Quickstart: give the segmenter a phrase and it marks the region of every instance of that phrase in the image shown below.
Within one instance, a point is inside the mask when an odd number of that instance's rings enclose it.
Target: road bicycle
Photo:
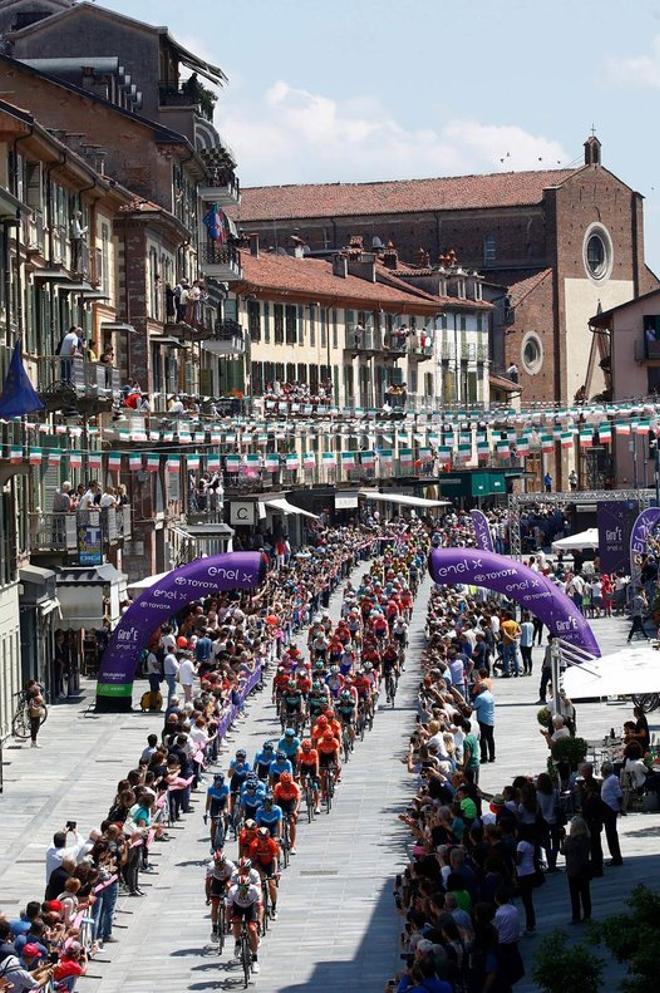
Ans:
[[[17,709],[12,722],[12,733],[14,737],[23,740],[27,740],[31,735],[30,720],[28,708],[28,697],[25,691],[20,691],[14,695],[18,700]],[[40,728],[44,724],[48,716],[48,709],[45,703],[41,705]]]
[[[386,702],[394,708],[397,688],[397,681],[395,673],[392,669],[386,671],[385,678]]]
[[[342,742],[343,758],[345,765],[349,761],[351,753],[353,749],[352,726],[348,723],[343,725],[342,734]]]
[[[335,778],[337,767],[333,764],[321,770],[321,779],[322,801],[325,805],[326,811],[329,814],[331,810],[335,787]]]
[[[250,945],[247,921],[243,918],[241,921],[241,928],[239,940],[240,950],[240,960],[243,971],[244,988],[248,988],[252,970],[252,951]]]
[[[285,815],[283,819],[282,828],[282,836],[279,840],[283,858],[283,868],[285,869],[289,866],[290,858],[291,841],[290,834],[290,822],[289,815]]]

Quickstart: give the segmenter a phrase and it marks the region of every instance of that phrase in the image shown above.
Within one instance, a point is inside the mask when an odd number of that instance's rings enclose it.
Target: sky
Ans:
[[[180,42],[225,70],[230,82],[219,94],[215,124],[237,155],[241,185],[378,180],[540,168],[581,163],[584,141],[593,126],[603,145],[603,164],[645,197],[647,262],[660,273],[660,0],[495,0],[197,0],[102,0],[102,5],[156,24],[166,24]]]

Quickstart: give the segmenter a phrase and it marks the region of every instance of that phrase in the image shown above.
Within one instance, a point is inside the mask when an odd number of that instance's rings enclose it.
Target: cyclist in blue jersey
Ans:
[[[282,750],[278,748],[275,761],[271,764],[269,776],[269,780],[271,788],[279,781],[280,776],[284,771],[293,774],[293,766],[290,760],[286,757],[286,753]]]
[[[230,795],[230,788],[225,782],[225,778],[222,773],[218,773],[213,776],[213,782],[207,791],[206,805],[204,818],[205,824],[210,816],[211,820],[210,836],[211,842],[211,851],[222,848],[225,834],[224,817],[228,810]]]
[[[267,781],[269,774],[270,767],[275,759],[275,749],[272,741],[266,741],[263,746],[262,750],[256,753],[254,761],[254,770],[260,780]]]
[[[250,763],[247,760],[247,754],[245,749],[238,749],[234,758],[230,761],[229,768],[230,792],[230,808],[233,813],[236,800],[248,775],[252,770]]]
[[[263,800],[263,804],[258,809],[256,813],[255,819],[259,827],[264,827],[268,828],[270,835],[276,839],[280,839],[283,814],[282,809],[279,805],[275,804],[271,795],[266,795]]]
[[[301,740],[295,735],[295,730],[291,728],[287,728],[277,745],[278,751],[284,752],[285,756],[291,763],[294,770],[297,768],[298,755],[300,750]]]
[[[259,780],[253,772],[245,782],[241,788],[240,797],[240,801],[244,814],[245,820],[251,819],[255,819],[256,811],[261,805],[266,794],[266,785]]]

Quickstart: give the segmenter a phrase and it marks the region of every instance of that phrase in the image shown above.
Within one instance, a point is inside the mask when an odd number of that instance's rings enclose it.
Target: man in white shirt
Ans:
[[[521,624],[520,648],[523,664],[523,675],[532,675],[532,650],[534,635],[534,626],[529,614],[524,614]]]
[[[63,358],[68,358],[73,356],[77,353],[80,339],[76,328],[71,326],[69,330],[62,340],[59,353]]]
[[[197,674],[197,670],[193,658],[186,654],[183,658],[179,666],[179,679],[184,691],[184,699],[186,703],[192,701],[193,695],[193,684]]]
[[[168,687],[168,697],[167,701],[168,707],[176,691],[176,683],[180,665],[176,655],[170,650],[165,655],[163,665],[164,676]]]
[[[96,505],[95,498],[99,491],[99,486],[97,482],[93,480],[89,484],[88,488],[80,499],[79,507],[78,509],[82,511],[90,511],[96,509]]]
[[[602,781],[601,794],[603,821],[607,842],[611,857],[610,866],[618,866],[623,865],[617,829],[617,818],[621,810],[621,803],[623,795],[618,776],[614,775],[612,763],[604,762],[601,766]]]
[[[175,396],[171,402],[169,409],[169,413],[178,415],[184,413],[185,409],[184,404],[178,396]]]
[[[53,837],[53,844],[46,850],[46,883],[48,883],[53,871],[60,866],[65,857],[77,861],[81,852],[85,845],[85,839],[74,829],[68,827],[64,830],[56,832]],[[72,836],[73,841],[69,841]]]

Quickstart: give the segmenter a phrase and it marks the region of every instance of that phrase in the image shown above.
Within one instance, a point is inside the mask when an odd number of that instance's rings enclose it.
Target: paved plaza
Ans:
[[[301,824],[297,855],[281,881],[280,916],[263,945],[258,988],[269,993],[295,990],[310,984],[335,992],[353,985],[368,993],[382,990],[385,981],[400,965],[398,939],[400,924],[391,895],[392,878],[405,864],[407,835],[396,818],[413,787],[401,761],[413,723],[419,656],[430,582],[427,578],[418,599],[411,629],[410,660],[400,685],[396,708],[381,709],[374,727],[348,764],[330,816],[322,814],[313,825]],[[54,707],[43,734],[41,751],[9,746],[4,753],[5,792],[0,802],[2,837],[0,852],[0,913],[14,916],[29,897],[40,894],[44,877],[44,852],[54,831],[73,818],[84,832],[100,824],[112,800],[115,782],[133,765],[150,730],[160,731],[161,717],[138,714],[97,716],[87,711],[94,691],[90,683],[81,703]],[[145,898],[119,900],[117,944],[108,946],[92,964],[82,993],[135,993],[231,989],[240,982],[239,971],[226,954],[220,961],[209,943],[210,924],[203,896],[204,865],[208,855],[200,792],[195,799],[195,812],[172,830],[173,841],[156,846],[157,874],[142,877]],[[482,769],[481,786],[496,793],[518,773],[536,773],[544,767],[548,751],[536,724],[537,674],[531,679],[496,681],[498,762]],[[599,918],[620,908],[622,897],[639,881],[660,884],[657,856],[660,816],[635,814],[619,821],[625,865],[593,883],[594,915]],[[545,932],[568,921],[569,907],[565,876],[557,874],[537,893],[539,928],[537,936],[522,943],[527,961]],[[253,699],[245,720],[235,728],[229,747],[246,746],[250,755],[279,728],[267,692]],[[620,725],[630,711],[628,704],[578,706],[578,729],[586,738],[595,738]],[[604,652],[619,647],[627,632],[627,621],[594,621]],[[660,733],[660,717],[651,716],[651,733]],[[524,980],[516,990],[531,991],[534,984]],[[536,648],[535,669],[539,669],[541,650]],[[332,604],[335,615],[340,604],[336,596]]]

